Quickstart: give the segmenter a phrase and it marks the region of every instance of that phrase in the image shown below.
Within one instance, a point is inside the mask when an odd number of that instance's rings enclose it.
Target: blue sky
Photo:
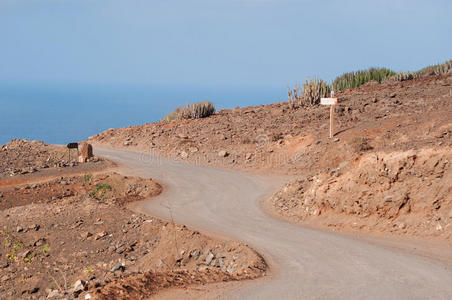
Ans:
[[[123,0],[0,0],[0,82],[33,82],[38,83],[151,85],[164,86],[283,87],[316,75],[330,81],[340,73],[372,66],[384,66],[397,70],[411,70],[452,58],[452,1],[385,0],[367,1],[213,0]]]

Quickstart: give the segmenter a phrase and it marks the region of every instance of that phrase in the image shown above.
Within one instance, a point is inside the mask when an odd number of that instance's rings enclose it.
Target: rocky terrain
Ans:
[[[152,198],[162,192],[162,187],[153,180],[134,177],[127,177],[105,170],[85,174],[76,166],[69,165],[61,172],[49,174],[45,172],[33,172],[34,177],[22,178],[28,175],[16,175],[22,179],[14,182],[3,178],[0,183],[0,299],[66,299],[79,298],[84,299],[97,298],[104,299],[141,298],[154,294],[161,289],[173,286],[184,286],[195,283],[217,282],[260,277],[267,269],[264,260],[250,248],[239,243],[214,239],[183,226],[134,212],[127,207],[128,203]],[[36,165],[42,157],[46,162],[59,149],[38,142],[14,141],[6,146],[12,149],[11,144],[38,145],[49,152],[42,150],[36,160],[29,159],[30,163],[24,163],[25,159],[16,163],[13,168]],[[25,152],[22,157],[33,157]],[[15,152],[16,157],[21,157],[20,152]]]
[[[93,172],[101,170],[112,165],[101,158],[95,157],[91,158],[85,163],[78,163],[77,149],[71,150],[71,157],[69,157],[68,149],[64,146],[50,145],[40,141],[31,141],[24,139],[16,139],[4,145],[0,146],[0,178],[3,182],[8,180],[16,182],[23,179],[25,181],[35,177],[77,172]],[[37,176],[35,172],[41,172]]]
[[[329,109],[323,106],[302,107],[293,109],[285,102],[262,106],[223,110],[208,118],[196,120],[178,120],[117,129],[110,129],[88,139],[91,143],[107,147],[124,148],[142,151],[144,155],[155,155],[192,163],[268,173],[292,174],[298,179],[286,186],[270,200],[272,208],[280,215],[293,221],[320,225],[337,230],[351,228],[365,232],[381,232],[419,236],[436,236],[440,239],[450,240],[451,229],[450,202],[450,156],[452,152],[452,75],[430,75],[402,82],[388,81],[381,84],[370,82],[358,88],[336,93],[340,103],[335,109],[336,130],[333,139],[328,139]]]
[[[435,237],[452,242],[452,150],[420,149],[387,153],[383,152],[368,153],[353,161],[343,163],[337,168],[328,173],[322,173],[293,181],[272,197],[271,202],[278,212],[291,220],[307,224],[327,226],[334,229],[363,230],[369,232],[377,231],[382,232],[387,231],[397,234],[406,234],[430,238]]]

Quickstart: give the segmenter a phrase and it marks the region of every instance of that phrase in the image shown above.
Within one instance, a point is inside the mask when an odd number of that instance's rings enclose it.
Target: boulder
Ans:
[[[93,148],[91,144],[84,142],[79,144],[80,146],[80,153],[79,162],[82,158],[85,161],[93,157]]]
[[[225,150],[221,150],[218,152],[218,156],[221,157],[226,157],[230,154]]]

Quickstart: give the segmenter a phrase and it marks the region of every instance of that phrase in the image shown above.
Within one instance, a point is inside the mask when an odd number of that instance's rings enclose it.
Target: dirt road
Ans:
[[[273,192],[282,184],[282,180],[277,178],[263,178],[237,172],[188,165],[152,158],[148,155],[124,151],[96,148],[96,155],[101,155],[118,163],[127,169],[130,174],[153,178],[163,183],[165,191],[158,198],[143,204],[143,208],[151,214],[168,219],[172,216],[175,221],[211,234],[216,234],[233,239],[244,241],[261,253],[269,264],[272,276],[271,280],[260,280],[245,284],[224,296],[229,299],[395,299],[450,299],[452,295],[452,267],[440,262],[426,258],[369,244],[363,241],[309,229],[287,223],[270,217],[262,211],[259,201]]]

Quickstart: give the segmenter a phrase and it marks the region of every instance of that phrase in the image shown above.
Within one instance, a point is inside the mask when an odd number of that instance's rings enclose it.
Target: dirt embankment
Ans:
[[[251,249],[239,243],[214,239],[185,227],[133,212],[126,207],[127,203],[148,199],[157,195],[163,190],[154,180],[134,177],[125,177],[102,169],[111,164],[101,159],[97,159],[87,163],[44,168],[29,174],[14,174],[14,181],[4,176],[0,181],[0,298],[10,299],[25,298],[36,299],[47,297],[51,299],[95,297],[105,299],[141,298],[155,293],[164,288],[200,283],[215,282],[261,277],[266,268],[264,260]],[[40,143],[16,140],[4,146],[2,170],[35,166],[42,162],[51,164],[53,157],[59,158],[61,148]]]
[[[336,229],[345,229],[419,236],[436,236],[439,240],[450,239],[450,169],[450,156],[452,152],[452,75],[439,76],[428,76],[403,82],[369,83],[361,87],[337,93],[339,104],[335,109],[336,133],[333,139],[328,139],[328,108],[322,106],[291,109],[287,103],[223,110],[211,117],[198,120],[163,122],[118,129],[111,129],[90,138],[90,142],[99,145],[140,150],[151,155],[158,155],[191,163],[257,171],[294,174],[301,179],[287,185],[272,199],[273,209],[283,217],[302,222]]]
[[[435,237],[452,241],[452,151],[444,149],[439,150],[424,149],[417,151],[412,150],[387,153],[382,152],[368,153],[352,161],[343,163],[337,168],[328,173],[322,173],[294,181],[288,184],[271,199],[272,204],[279,213],[294,221],[315,225],[323,225],[334,229],[361,230],[369,232],[389,232],[397,234],[406,234],[423,237]]]

